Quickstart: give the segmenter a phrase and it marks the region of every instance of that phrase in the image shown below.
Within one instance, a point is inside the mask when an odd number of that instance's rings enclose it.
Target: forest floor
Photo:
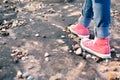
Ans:
[[[80,56],[75,55],[72,51],[72,45],[76,44],[74,40],[70,38],[69,39],[68,33],[65,32],[64,29],[69,26],[76,23],[81,14],[81,10],[84,0],[76,0],[75,2],[69,3],[50,3],[38,1],[22,0],[6,0],[2,1],[2,0],[0,2],[0,80],[119,80],[120,78],[120,61],[119,63],[120,57],[120,4],[118,0],[113,0],[111,7],[111,13],[110,42],[112,55],[112,59],[113,60],[108,63],[103,62],[99,63],[94,62],[92,61],[88,61],[84,59]],[[91,35],[93,32],[93,20],[91,24],[90,23],[90,27]]]

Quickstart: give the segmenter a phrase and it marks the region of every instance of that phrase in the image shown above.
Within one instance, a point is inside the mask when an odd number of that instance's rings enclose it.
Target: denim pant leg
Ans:
[[[93,18],[93,11],[92,4],[92,0],[86,0],[83,6],[82,11],[82,15],[79,20],[80,23],[86,27],[88,27],[90,23],[92,18]]]
[[[111,1],[109,0],[92,0],[93,8],[94,15],[94,19],[95,29],[94,28],[95,35],[96,37],[103,38],[108,37],[110,33],[109,32],[110,18],[110,7]]]

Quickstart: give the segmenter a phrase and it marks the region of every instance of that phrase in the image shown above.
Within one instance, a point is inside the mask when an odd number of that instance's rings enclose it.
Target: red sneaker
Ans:
[[[88,28],[85,28],[82,24],[78,23],[77,25],[73,25],[70,27],[69,28],[71,32],[77,35],[81,38],[89,38],[89,32]]]
[[[92,54],[93,54],[99,57],[104,58],[111,58],[110,50],[109,39],[108,38],[100,39],[102,38],[97,38],[94,40],[86,39],[82,39],[81,42],[81,47]]]

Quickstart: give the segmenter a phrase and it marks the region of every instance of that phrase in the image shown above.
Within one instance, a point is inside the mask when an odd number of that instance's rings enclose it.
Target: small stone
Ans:
[[[45,57],[49,57],[50,55],[50,54],[46,52],[44,56]]]
[[[86,59],[93,57],[89,54],[87,54],[86,57]]]
[[[33,69],[35,67],[33,66],[29,66],[28,69]]]
[[[34,35],[37,37],[41,36],[37,33],[37,34]]]
[[[26,78],[31,75],[27,72],[26,72],[24,73],[23,73],[22,77],[25,78]]]
[[[80,48],[78,48],[75,52],[75,54],[80,55],[82,53],[82,49]]]
[[[50,61],[49,57],[47,57],[46,56],[45,61]]]
[[[55,10],[52,8],[47,11],[50,13],[55,13]]]
[[[7,30],[4,28],[0,31],[5,32]]]
[[[11,54],[12,58],[13,57],[17,54]]]
[[[71,37],[69,38],[73,39],[77,37],[73,34],[69,34],[68,37]]]
[[[8,3],[8,0],[3,0],[3,3]]]
[[[8,23],[5,19],[3,22],[4,24]]]
[[[72,51],[73,50],[69,50],[70,54]]]
[[[81,47],[77,44],[76,44],[72,46],[73,48],[73,50],[76,50]]]
[[[114,52],[115,52],[115,48],[112,48],[111,51]]]
[[[17,26],[19,21],[17,20],[15,20],[14,22],[13,20],[12,27],[16,27]]]
[[[33,76],[28,76],[27,80],[35,80]]]
[[[117,56],[119,59],[120,55],[120,54],[116,54],[116,58]]]
[[[61,35],[61,38],[65,38],[65,36],[63,35]]]
[[[22,72],[21,71],[17,71],[17,76],[16,74],[17,78],[22,78]]]
[[[95,60],[99,59],[95,56],[90,57]]]
[[[27,58],[26,57],[22,57],[21,60],[25,61]]]
[[[83,71],[82,74],[85,75],[86,75],[86,72]]]

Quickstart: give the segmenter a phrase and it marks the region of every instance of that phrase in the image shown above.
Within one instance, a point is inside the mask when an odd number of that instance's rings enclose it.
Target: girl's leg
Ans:
[[[92,0],[86,0],[83,6],[82,11],[82,15],[79,20],[80,23],[86,27],[88,27],[90,23],[92,18],[93,18],[93,13]]]
[[[110,0],[92,0],[93,7],[94,17],[95,29],[94,33],[95,31],[95,36],[99,38],[104,38],[108,37],[110,33],[109,32],[110,17]]]
[[[78,24],[76,25],[74,25],[70,27],[70,31],[76,34],[81,38],[86,38],[84,37],[88,38],[89,36],[89,31],[87,27],[88,27],[90,23],[92,18],[93,18],[93,11],[92,4],[92,0],[86,0],[83,7],[82,11],[82,15],[80,19],[79,20]]]

